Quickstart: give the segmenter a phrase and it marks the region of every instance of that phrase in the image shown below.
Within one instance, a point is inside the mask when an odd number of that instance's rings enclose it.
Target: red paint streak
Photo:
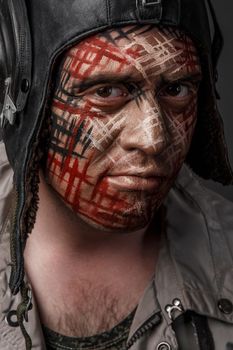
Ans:
[[[56,177],[56,179],[57,177],[60,183],[63,180],[60,175],[57,175],[55,171],[56,167],[59,167],[60,170],[61,166],[61,161],[60,161],[56,158],[56,154],[53,153],[52,156],[49,152],[48,155],[48,161],[47,166],[49,169],[51,175],[52,172],[53,176],[52,178]]]
[[[124,217],[124,219],[116,217],[115,213],[100,213],[98,214],[99,218],[88,214],[87,212],[80,209],[79,213],[83,215],[87,218],[90,219],[97,224],[98,224],[106,228],[107,229],[112,229],[114,226],[121,227],[122,224],[122,227],[132,226],[129,224],[133,221],[131,217],[127,218],[127,223]]]
[[[88,101],[85,106],[73,106],[67,103],[59,101],[54,99],[53,106],[53,108],[57,108],[62,111],[64,112],[68,112],[71,115],[78,115],[81,119],[83,122],[83,119],[88,117],[91,119],[101,117],[103,117],[103,115],[98,112],[92,111],[91,110],[92,106],[93,108],[93,104],[92,104]]]
[[[85,165],[83,170],[81,174],[80,172],[78,177],[79,179],[78,185],[76,186],[74,198],[73,203],[73,208],[76,212],[79,208],[79,205],[77,206],[78,201],[80,197],[81,191],[81,186],[83,182],[88,183],[87,180],[87,172],[89,165],[91,161],[91,158]],[[93,186],[93,185],[89,183],[89,185]],[[74,175],[75,177],[75,174]]]
[[[125,49],[126,54],[130,56],[131,58],[135,59],[139,58],[141,54],[140,55],[140,50],[142,49],[136,48],[137,49],[129,48],[126,50]]]
[[[104,41],[97,37],[95,37],[86,40],[77,47],[76,48],[75,53],[72,53],[72,63],[69,69],[69,72],[73,78],[84,79],[91,76],[94,70],[98,67],[106,67],[110,60],[112,60],[120,65],[117,70],[121,70],[123,65],[129,64],[127,57],[124,56],[119,49],[108,42]],[[108,59],[104,65],[100,63],[104,57],[105,58]]]

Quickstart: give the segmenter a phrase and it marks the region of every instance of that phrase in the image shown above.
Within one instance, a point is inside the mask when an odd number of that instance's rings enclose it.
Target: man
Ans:
[[[233,348],[232,234],[231,204],[203,188],[190,169],[182,164],[186,161],[199,175],[226,183],[232,183],[232,174],[228,161],[219,116],[216,109],[213,79],[222,39],[210,4],[215,27],[215,34],[210,59],[210,41],[205,7],[202,1],[150,1],[108,2],[98,1],[85,3],[74,1],[68,6],[51,0],[39,2],[1,3],[3,41],[1,70],[3,90],[1,119],[8,156],[14,171],[14,189],[7,185],[1,193],[1,213],[2,217],[1,238],[1,349],[88,349],[229,349]],[[11,174],[2,149],[2,178],[7,184],[11,183]],[[199,22],[193,27],[189,13]],[[10,207],[8,196],[13,200]]]

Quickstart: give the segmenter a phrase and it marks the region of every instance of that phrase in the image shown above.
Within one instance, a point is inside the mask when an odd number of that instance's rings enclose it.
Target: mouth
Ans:
[[[147,174],[144,174],[144,176],[139,175],[123,174],[115,174],[113,175],[107,175],[106,178],[109,184],[118,190],[125,191],[144,191],[151,192],[155,193],[159,191],[162,185],[165,180],[165,176],[151,176]]]

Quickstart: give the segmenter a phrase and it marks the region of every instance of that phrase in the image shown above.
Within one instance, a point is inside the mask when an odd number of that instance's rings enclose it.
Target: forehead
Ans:
[[[85,79],[97,73],[114,74],[123,73],[131,75],[136,74],[143,76],[150,74],[157,75],[165,73],[168,75],[174,74],[178,71],[191,72],[200,70],[199,58],[194,44],[190,37],[179,30],[171,28],[160,28],[153,26],[128,26],[124,27],[111,29],[85,39],[71,48],[65,55],[65,61],[63,68],[69,71],[69,77],[80,80]]]

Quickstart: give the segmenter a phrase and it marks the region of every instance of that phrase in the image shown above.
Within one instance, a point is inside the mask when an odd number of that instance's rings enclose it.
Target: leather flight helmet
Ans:
[[[13,295],[17,293],[22,286],[24,277],[23,252],[27,236],[30,232],[35,221],[38,186],[38,163],[40,157],[37,153],[46,108],[49,98],[50,82],[54,65],[56,61],[66,49],[89,35],[111,28],[132,24],[151,24],[179,28],[188,34],[194,41],[199,52],[203,73],[203,80],[199,97],[198,120],[191,148],[186,161],[199,176],[226,184],[233,184],[233,175],[229,162],[224,137],[222,121],[217,108],[215,83],[216,79],[216,65],[222,46],[222,38],[210,0],[189,0],[57,0],[0,0],[0,118],[7,154],[14,171],[14,179],[15,205],[11,237],[12,270],[11,274],[10,285]],[[210,26],[208,17],[210,17],[214,27],[214,34],[211,39]]]

